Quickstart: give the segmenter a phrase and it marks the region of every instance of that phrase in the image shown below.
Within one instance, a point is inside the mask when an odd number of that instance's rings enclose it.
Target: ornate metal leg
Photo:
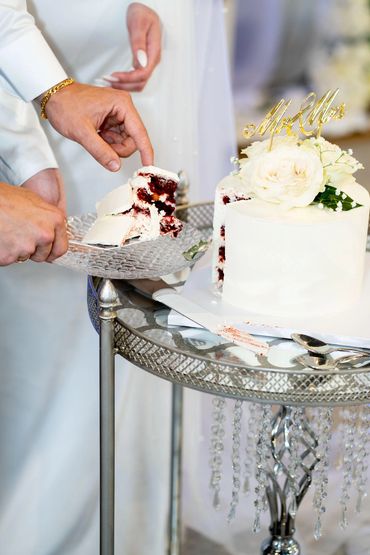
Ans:
[[[295,517],[300,504],[312,480],[312,473],[319,460],[318,449],[318,442],[313,431],[309,425],[304,410],[281,406],[272,421],[271,443],[272,465],[266,468],[266,494],[271,516],[270,537],[262,543],[261,551],[262,555],[300,555],[299,545],[293,537],[295,530]]]
[[[114,555],[114,486],[115,464],[115,398],[114,331],[114,322],[117,315],[116,310],[119,303],[117,294],[110,280],[104,280],[99,296],[100,310],[99,314],[100,322],[100,555]]]
[[[175,384],[172,387],[172,407],[171,430],[171,453],[170,486],[170,501],[168,531],[168,555],[179,555],[181,548],[180,544],[181,540],[181,488],[182,466],[182,437],[183,415],[183,387]]]

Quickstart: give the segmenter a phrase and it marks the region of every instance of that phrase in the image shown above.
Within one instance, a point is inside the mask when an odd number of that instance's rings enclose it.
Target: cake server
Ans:
[[[331,346],[317,338],[307,335],[299,333],[292,333],[291,336],[292,340],[298,344],[303,347],[308,351],[313,353],[317,353],[323,355],[327,355],[331,353],[339,351],[348,352],[353,352],[360,353],[366,356],[370,356],[370,351],[354,347],[349,347]]]
[[[136,280],[127,280],[132,285],[140,292],[148,295],[156,301],[160,302],[173,309],[203,327],[235,344],[246,348],[258,354],[265,355],[268,351],[269,347],[268,343],[260,341],[239,327],[225,322],[224,319],[212,314],[205,312],[202,307],[188,299],[181,296],[175,288],[170,286],[163,280],[153,280],[140,279]]]

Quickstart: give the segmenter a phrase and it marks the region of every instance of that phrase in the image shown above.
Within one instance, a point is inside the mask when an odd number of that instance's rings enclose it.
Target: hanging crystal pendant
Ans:
[[[329,455],[330,442],[332,433],[333,413],[333,408],[318,408],[316,414],[316,419],[317,424],[316,435],[318,444],[317,449],[317,455],[318,459],[313,475],[313,485],[314,489],[313,504],[316,514],[316,521],[314,529],[314,536],[317,541],[322,536],[322,515],[326,510],[325,505],[328,489]]]
[[[211,471],[210,488],[213,492],[213,506],[216,510],[220,508],[220,494],[222,474],[222,467],[223,461],[222,457],[224,450],[224,442],[223,444],[225,433],[224,427],[225,421],[225,399],[221,397],[215,397],[213,400],[213,423],[211,429],[210,452],[210,467]]]
[[[235,518],[236,510],[239,501],[239,497],[241,472],[240,453],[241,431],[241,423],[243,411],[243,401],[237,400],[234,407],[233,431],[232,442],[232,458],[233,480],[232,497],[228,517],[228,523]]]
[[[244,470],[243,493],[247,495],[250,491],[251,485],[251,479],[253,474],[256,451],[256,436],[257,414],[257,405],[253,403],[249,403],[249,410],[248,427],[246,436],[245,457],[244,466]]]
[[[340,498],[340,502],[342,513],[340,525],[343,530],[348,526],[348,506],[350,499],[350,493],[353,475],[354,473],[354,459],[353,454],[355,446],[355,437],[357,421],[357,407],[352,408],[347,408],[343,411],[344,425],[344,438],[343,436],[344,443],[343,466],[343,478]]]

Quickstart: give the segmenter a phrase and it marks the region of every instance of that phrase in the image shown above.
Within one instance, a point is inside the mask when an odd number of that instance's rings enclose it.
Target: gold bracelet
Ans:
[[[70,85],[74,83],[76,81],[72,78],[70,77],[66,79],[57,84],[45,92],[41,101],[41,110],[40,115],[42,119],[48,119],[47,116],[45,108],[46,108],[47,103],[52,95],[53,95],[57,92],[65,87]]]

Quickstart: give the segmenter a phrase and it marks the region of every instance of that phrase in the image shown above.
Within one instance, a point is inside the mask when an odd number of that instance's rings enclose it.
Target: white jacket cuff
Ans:
[[[33,27],[11,42],[0,47],[0,68],[4,75],[18,93],[24,100],[29,101],[34,99],[56,84],[64,80],[68,76],[38,29]]]
[[[32,105],[24,101],[3,89],[1,79],[0,81],[0,179],[15,185],[19,185],[40,171],[45,169],[58,167],[55,157],[44,132],[40,124],[39,119]]]

